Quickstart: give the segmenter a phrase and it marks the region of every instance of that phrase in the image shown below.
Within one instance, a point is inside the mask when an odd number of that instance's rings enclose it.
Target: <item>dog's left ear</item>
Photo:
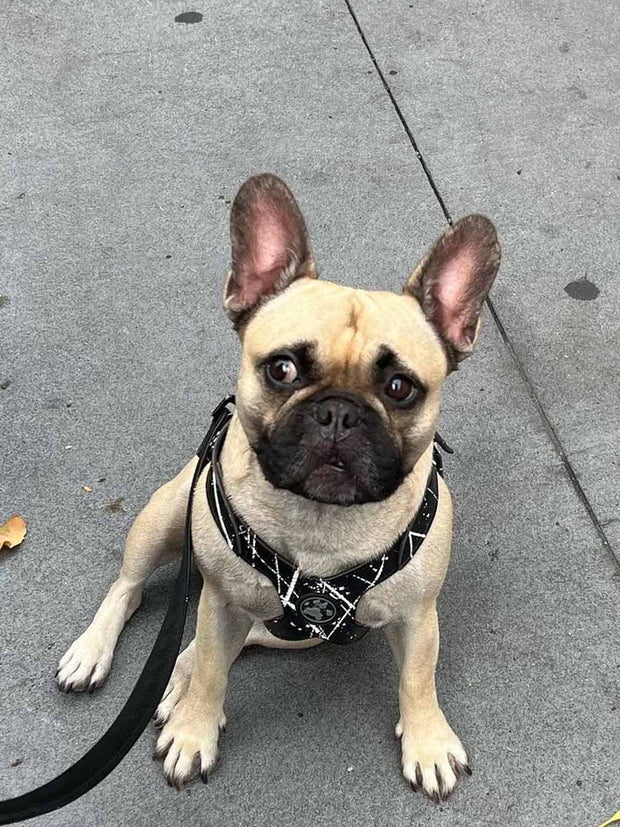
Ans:
[[[424,312],[444,343],[452,367],[472,353],[477,334],[481,309],[498,271],[501,255],[501,249],[494,226],[489,219],[481,215],[471,215],[461,219],[442,236],[417,267],[406,284],[403,290],[418,300]]]
[[[236,196],[231,210],[230,229],[232,252],[232,265],[224,291],[224,308],[238,328],[264,300],[282,291],[298,278],[317,276],[314,260],[311,254],[305,221],[291,191],[281,179],[272,174],[261,174],[252,177],[242,185]]]

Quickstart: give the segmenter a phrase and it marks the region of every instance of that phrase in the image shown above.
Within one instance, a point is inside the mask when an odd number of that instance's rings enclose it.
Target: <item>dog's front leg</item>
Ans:
[[[422,606],[408,621],[386,627],[385,631],[400,672],[399,698],[400,706],[400,719],[396,728],[396,735],[401,738],[403,774],[415,790],[422,788],[435,801],[445,799],[455,786],[459,773],[470,773],[467,755],[460,741],[447,722],[438,704],[435,685],[435,674],[439,645],[439,634],[435,601],[430,605]]]
[[[163,728],[156,746],[156,757],[164,757],[164,772],[169,785],[179,788],[199,774],[204,782],[217,761],[219,732],[225,725],[224,703],[229,669],[243,646],[252,623],[249,615],[226,604],[224,598],[209,581],[205,580],[199,602],[194,665],[187,693],[180,699]]]
[[[111,667],[115,646],[125,624],[140,605],[144,583],[156,568],[181,555],[183,544],[186,506],[196,461],[194,458],[175,478],[157,490],[135,520],[127,537],[120,575],[112,586],[88,628],[76,639],[61,659],[57,672],[57,683],[63,691],[92,691],[103,684]]]

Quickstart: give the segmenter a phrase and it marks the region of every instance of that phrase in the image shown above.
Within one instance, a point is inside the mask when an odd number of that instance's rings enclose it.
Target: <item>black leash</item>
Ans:
[[[141,674],[130,696],[116,719],[96,744],[81,758],[63,773],[44,785],[18,797],[0,801],[0,825],[15,823],[56,810],[79,798],[99,783],[116,767],[136,742],[154,714],[172,673],[180,647],[185,624],[189,592],[192,556],[191,511],[195,488],[199,477],[209,460],[211,444],[230,414],[226,407],[235,400],[232,396],[225,399],[214,409],[209,430],[198,451],[198,461],[191,484],[186,515],[184,548],[180,567],[169,602],[165,617],[154,645]]]

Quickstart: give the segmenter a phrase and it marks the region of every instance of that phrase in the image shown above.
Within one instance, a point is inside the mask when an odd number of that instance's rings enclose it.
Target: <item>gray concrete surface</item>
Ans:
[[[379,634],[344,650],[325,647],[308,653],[248,652],[233,668],[222,763],[208,785],[173,793],[150,758],[155,733],[148,730],[119,768],[87,797],[40,820],[41,825],[188,823],[219,825],[568,825],[595,827],[620,808],[618,602],[617,569],[562,462],[530,393],[536,392],[601,523],[617,550],[618,438],[617,220],[618,28],[610,3],[533,5],[523,3],[354,3],[359,21],[451,212],[484,211],[498,222],[506,256],[493,299],[530,387],[488,315],[478,353],[447,385],[442,432],[458,451],[446,468],[456,502],[455,554],[441,602],[442,648],[437,684],[446,713],[471,752],[474,773],[448,803],[436,806],[410,791],[401,779],[392,728],[396,718],[396,678],[387,647]],[[0,796],[14,795],[48,779],[82,754],[111,721],[133,685],[163,612],[173,571],[164,569],[148,585],[145,602],[122,638],[106,688],[90,698],[57,693],[51,678],[59,655],[88,622],[117,568],[126,531],[153,489],[181,466],[200,440],[212,406],[233,384],[238,347],[218,304],[227,263],[227,204],[241,180],[256,170],[274,170],[291,182],[307,215],[324,276],[356,284],[398,288],[406,272],[442,228],[444,217],[346,6],[342,2],[184,5],[178,2],[79,4],[15,1],[0,8],[2,99],[0,130],[0,294],[10,297],[0,308],[0,384],[2,455],[0,518],[19,512],[29,520],[29,537],[18,550],[0,555],[0,716]],[[572,299],[562,288],[585,273],[601,292],[590,302]],[[204,16],[197,24],[175,23],[175,16],[192,8]],[[121,511],[105,509],[122,496]]]
[[[613,2],[508,3],[503,0],[395,3],[387,16],[379,2],[352,0],[355,12],[449,210],[457,217],[483,205],[500,226],[505,252],[503,274],[492,294],[519,357],[614,548],[620,548],[620,487],[609,483],[609,474],[618,475],[620,344],[618,268],[620,225],[620,167],[616,149],[620,142],[620,18]],[[564,289],[575,282],[577,295],[589,296],[583,278],[595,286],[593,299],[571,297]]]

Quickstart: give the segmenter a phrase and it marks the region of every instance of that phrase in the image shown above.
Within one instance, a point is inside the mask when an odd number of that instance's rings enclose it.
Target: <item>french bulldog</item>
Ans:
[[[221,472],[226,495],[238,517],[285,560],[309,577],[328,578],[377,558],[403,534],[423,499],[433,461],[433,445],[444,379],[472,352],[479,328],[481,310],[500,264],[500,248],[493,224],[482,215],[469,215],[447,229],[405,282],[402,292],[360,290],[319,279],[304,220],[289,187],[273,174],[252,176],[239,190],[231,210],[232,265],[224,289],[224,307],[241,339],[242,353],[234,413],[221,450]],[[199,775],[205,780],[217,761],[219,733],[226,723],[224,705],[229,669],[243,647],[254,644],[297,649],[322,643],[320,636],[286,641],[269,633],[264,622],[282,614],[282,602],[272,582],[232,551],[210,509],[205,492],[206,469],[196,488],[191,522],[196,564],[203,578],[195,638],[180,655],[156,716],[162,728],[156,745],[168,783],[180,787]],[[452,501],[445,482],[439,476],[438,503],[429,532],[411,561],[363,595],[356,607],[355,623],[385,632],[399,671],[399,717],[395,732],[401,743],[403,775],[411,785],[438,801],[448,797],[461,774],[470,772],[466,751],[438,705],[434,679],[439,643],[436,603],[451,555]],[[181,555],[189,489],[197,460],[195,456],[176,477],[156,491],[134,522],[127,539],[120,573],[89,626],[60,660],[57,681],[63,691],[94,690],[106,680],[119,634],[140,603],[144,582],[155,569]],[[320,618],[321,605],[315,600],[311,610]]]

